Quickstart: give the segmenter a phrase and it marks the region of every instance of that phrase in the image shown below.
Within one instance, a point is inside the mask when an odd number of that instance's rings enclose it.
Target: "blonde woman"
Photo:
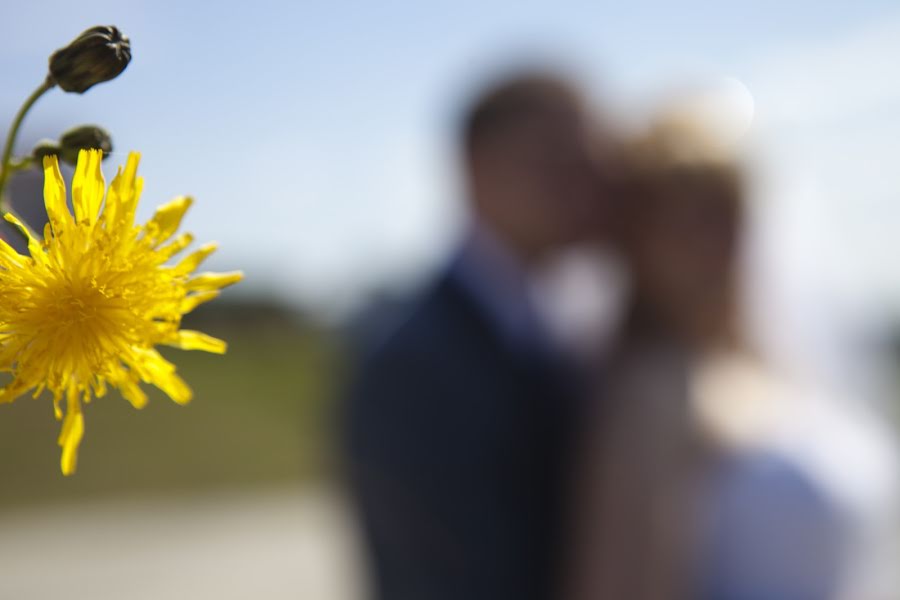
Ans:
[[[622,209],[619,244],[631,278],[631,292],[623,325],[605,372],[580,470],[574,528],[578,542],[566,597],[578,600],[826,600],[835,595],[841,545],[839,524],[831,504],[800,468],[765,447],[766,432],[780,410],[781,395],[766,367],[747,346],[739,329],[736,262],[745,217],[742,171],[697,121],[669,118],[630,146],[631,177]]]

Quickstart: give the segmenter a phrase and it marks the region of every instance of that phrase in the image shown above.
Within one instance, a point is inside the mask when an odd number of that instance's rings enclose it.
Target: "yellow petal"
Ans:
[[[157,252],[163,262],[165,261],[181,251],[193,242],[194,237],[189,233],[182,233],[169,243],[159,248]]]
[[[43,157],[44,177],[44,193],[45,205],[50,224],[54,232],[58,236],[67,228],[71,228],[73,220],[67,205],[65,184],[60,171],[56,155]]]
[[[140,154],[132,151],[128,157],[125,168],[120,168],[111,184],[104,213],[107,222],[114,226],[129,226],[133,225],[135,210],[142,188],[143,181],[136,175],[140,159]]]
[[[0,389],[0,404],[12,402],[18,398],[29,386],[24,382],[17,379]]]
[[[178,274],[188,274],[192,272],[210,255],[217,249],[218,245],[212,241],[202,246],[184,258],[179,262],[175,269]]]
[[[72,185],[73,204],[76,222],[81,223],[85,222],[92,225],[97,221],[105,190],[105,181],[100,167],[102,158],[102,151],[81,149],[79,154]]]
[[[174,373],[172,373],[165,377],[153,382],[153,384],[169,396],[175,402],[182,405],[189,403],[193,397],[193,393],[191,389],[181,377]]]
[[[155,246],[169,239],[177,230],[185,213],[193,202],[192,198],[184,196],[175,199],[159,207],[156,211],[155,215],[147,225],[147,229],[155,241]]]
[[[131,403],[134,408],[141,409],[147,404],[147,395],[140,387],[138,383],[131,379],[126,377],[119,381],[117,383],[123,397]]]
[[[179,404],[187,404],[192,398],[192,391],[187,385],[175,372],[175,366],[164,358],[159,352],[153,349],[134,349],[133,368],[140,374],[141,378],[155,386],[164,392],[174,401]]]
[[[195,290],[199,291],[217,289],[239,282],[243,277],[243,272],[232,272],[228,273],[203,273],[196,276],[187,282],[186,288],[191,291]]]
[[[4,240],[0,237],[0,261],[2,261],[17,266],[22,266],[21,262],[22,256]]]
[[[58,442],[62,448],[61,463],[61,468],[63,475],[69,476],[75,472],[77,464],[77,452],[84,433],[84,422],[83,415],[80,409],[74,410],[70,407],[66,415]]]
[[[4,215],[4,219],[14,225],[27,239],[29,254],[34,260],[42,262],[46,261],[46,258],[40,243],[32,234],[31,230],[21,221],[18,218],[11,214],[8,213]]]
[[[219,354],[224,354],[227,349],[227,343],[220,339],[208,335],[202,332],[191,330],[180,330],[178,333],[178,339],[169,345],[185,350],[199,350]]]
[[[180,314],[186,314],[194,310],[197,306],[217,298],[221,293],[217,290],[206,290],[186,296],[182,301],[180,307]]]

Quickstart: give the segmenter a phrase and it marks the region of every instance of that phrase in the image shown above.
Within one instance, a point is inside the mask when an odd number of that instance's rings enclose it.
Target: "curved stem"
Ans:
[[[20,171],[25,170],[33,166],[35,162],[33,157],[29,156],[18,158],[11,158],[9,165],[10,173],[15,173],[16,171]]]
[[[18,132],[27,113],[34,104],[42,95],[55,86],[55,82],[49,75],[45,80],[26,100],[20,108],[8,132],[0,164],[0,211],[6,212],[10,209],[9,202],[5,194],[5,189],[11,170],[10,166],[13,148]]]

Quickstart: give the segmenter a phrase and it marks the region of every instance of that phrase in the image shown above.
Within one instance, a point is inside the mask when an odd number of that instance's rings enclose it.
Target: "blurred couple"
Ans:
[[[384,600],[826,600],[835,597],[841,546],[835,510],[800,469],[759,443],[772,403],[766,387],[765,367],[748,346],[739,328],[736,265],[744,216],[744,188],[740,166],[698,128],[678,118],[662,119],[627,140],[591,109],[576,85],[552,73],[526,72],[495,83],[471,102],[461,119],[459,143],[471,216],[468,230],[452,260],[392,327],[376,329],[360,353],[357,373],[345,407],[346,449],[350,478],[370,553],[375,596]],[[592,329],[565,333],[546,292],[548,266],[578,245],[602,245],[620,257],[627,270],[628,293],[612,336],[591,343]]]

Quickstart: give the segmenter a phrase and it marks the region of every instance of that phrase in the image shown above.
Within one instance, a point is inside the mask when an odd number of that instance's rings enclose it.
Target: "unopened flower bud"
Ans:
[[[102,150],[104,159],[113,149],[111,135],[104,129],[96,125],[82,125],[68,130],[62,134],[59,140],[59,155],[61,160],[73,166],[77,163],[79,151],[83,149],[97,149]]]
[[[124,71],[131,59],[130,41],[115,26],[96,26],[85,31],[72,41],[69,45],[54,52],[49,59],[50,78],[64,91],[82,93],[96,84],[111,80]]]
[[[46,139],[42,139],[36,144],[32,150],[32,157],[34,160],[34,164],[38,166],[42,165],[44,156],[59,155],[61,150],[60,145],[55,141]]]

